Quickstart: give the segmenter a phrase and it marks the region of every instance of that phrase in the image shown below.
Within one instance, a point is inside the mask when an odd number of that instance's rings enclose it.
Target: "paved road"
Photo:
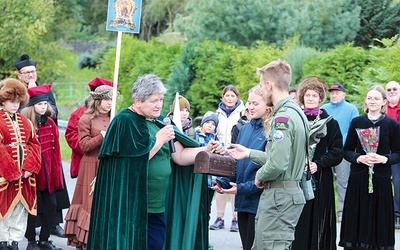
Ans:
[[[229,202],[226,207],[225,218],[225,228],[217,231],[210,230],[209,239],[210,237],[210,244],[213,245],[215,250],[242,250],[239,233],[229,231],[230,225],[232,218],[232,207]],[[62,164],[63,165],[66,182],[70,198],[72,199],[74,189],[76,181],[76,179],[71,179],[69,173],[69,163]],[[66,245],[67,241],[65,238],[61,238],[51,235],[50,240],[52,240],[55,245],[65,250],[76,249]],[[395,249],[400,250],[400,230],[396,230],[396,242]],[[216,218],[216,211],[215,202],[213,202],[212,209],[211,219],[210,223],[213,223]],[[26,248],[27,244],[27,240],[25,238],[19,245],[21,250]],[[340,225],[338,222],[338,236],[340,229]],[[64,210],[64,214],[67,212]]]

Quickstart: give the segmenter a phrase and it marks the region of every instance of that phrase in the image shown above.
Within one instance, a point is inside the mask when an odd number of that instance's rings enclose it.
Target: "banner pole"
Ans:
[[[118,76],[119,72],[120,56],[121,46],[122,36],[122,32],[120,31],[118,31],[117,45],[116,50],[115,66],[114,73],[114,78],[113,83],[114,81],[113,87],[113,91],[112,104],[110,117],[111,121],[114,117],[116,112],[116,102],[117,96]]]

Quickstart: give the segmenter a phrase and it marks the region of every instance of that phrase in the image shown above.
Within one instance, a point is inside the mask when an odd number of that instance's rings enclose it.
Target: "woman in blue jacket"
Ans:
[[[224,178],[218,178],[214,183],[214,188],[217,192],[231,194],[235,194],[235,210],[238,214],[238,226],[243,248],[245,250],[250,250],[254,240],[255,218],[262,189],[257,188],[254,183],[255,176],[257,171],[261,166],[257,165],[250,160],[250,157],[242,160],[237,160],[236,165],[236,176],[234,179]],[[268,106],[262,96],[261,88],[258,85],[249,90],[248,106],[249,116],[252,120],[241,127],[236,143],[252,149],[265,150],[266,144],[265,132],[269,130],[270,119],[272,118],[272,108]]]

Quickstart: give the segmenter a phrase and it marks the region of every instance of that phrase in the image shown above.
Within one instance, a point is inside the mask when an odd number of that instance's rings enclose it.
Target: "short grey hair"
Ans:
[[[135,98],[137,98],[142,102],[143,102],[150,96],[154,94],[165,94],[167,90],[164,85],[162,81],[159,77],[154,74],[147,74],[145,75],[139,76],[132,86],[132,100],[134,101]]]

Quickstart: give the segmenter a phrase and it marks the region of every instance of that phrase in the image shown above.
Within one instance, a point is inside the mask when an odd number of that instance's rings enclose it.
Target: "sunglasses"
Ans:
[[[390,88],[386,89],[387,92],[391,92],[393,89],[393,91],[397,91],[399,89],[395,88]]]

